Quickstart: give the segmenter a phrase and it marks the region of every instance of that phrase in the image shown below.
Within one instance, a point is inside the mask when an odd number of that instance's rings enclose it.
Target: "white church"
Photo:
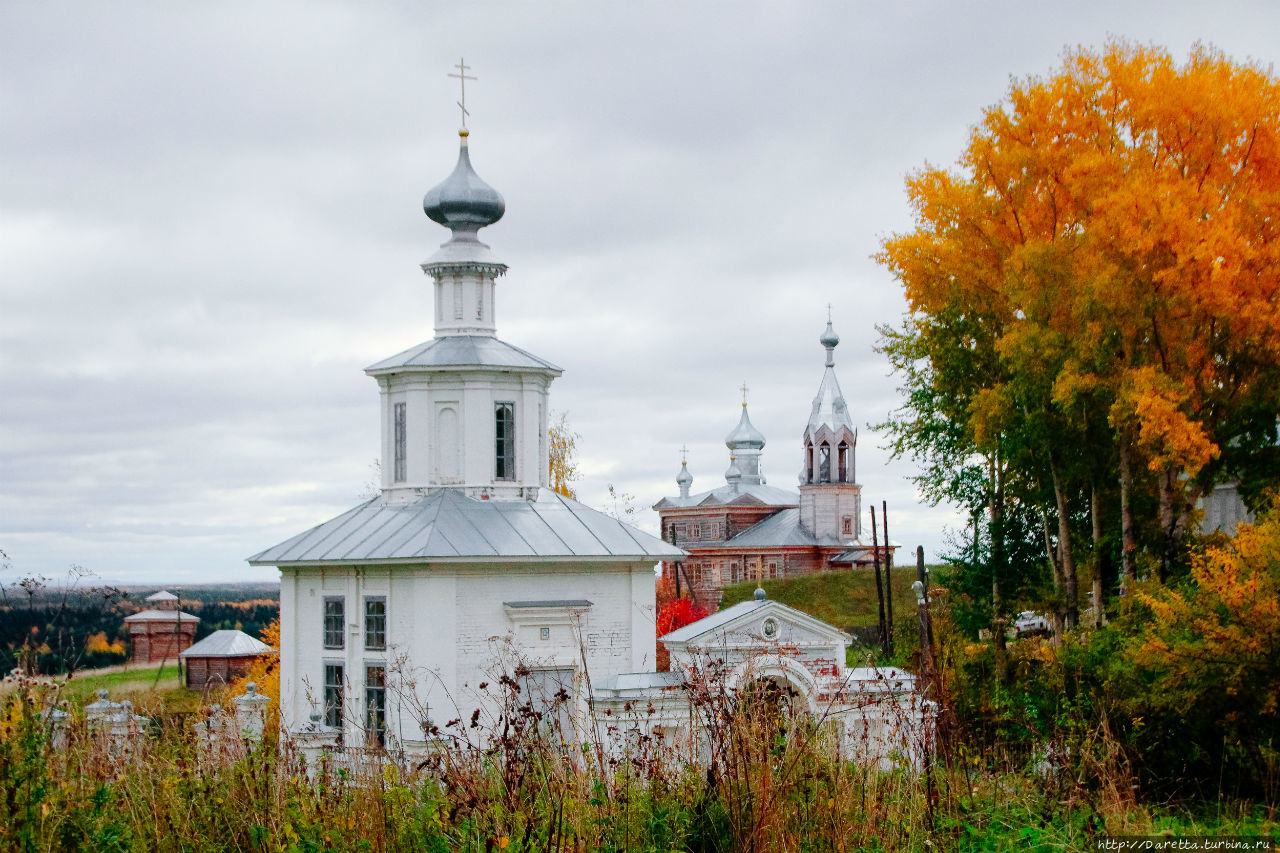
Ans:
[[[449,721],[501,715],[491,684],[516,663],[528,694],[555,704],[581,736],[616,737],[622,711],[639,703],[655,710],[626,725],[691,745],[696,756],[697,724],[684,685],[707,656],[715,656],[728,680],[766,679],[786,688],[805,708],[833,720],[845,738],[888,756],[892,739],[907,734],[885,720],[913,715],[919,701],[909,674],[846,668],[846,634],[762,595],[664,637],[673,658],[672,672],[655,672],[655,565],[687,556],[683,550],[552,491],[548,486],[548,394],[561,368],[496,337],[496,282],[507,270],[477,233],[504,216],[504,200],[472,169],[464,127],[456,168],[423,199],[426,216],[449,229],[452,235],[421,267],[433,282],[434,338],[366,368],[380,390],[382,494],[248,559],[252,565],[278,566],[281,574],[281,719],[287,732],[353,747],[386,748],[412,754],[432,747],[434,739],[469,735]]]

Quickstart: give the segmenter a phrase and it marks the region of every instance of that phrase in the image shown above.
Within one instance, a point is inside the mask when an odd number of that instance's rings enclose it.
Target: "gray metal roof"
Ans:
[[[268,645],[242,631],[227,629],[216,631],[180,653],[178,657],[231,657],[254,656],[273,651]]]
[[[146,597],[145,600],[149,602],[164,601],[175,601],[179,600],[177,596],[164,589]]]
[[[127,623],[152,621],[175,622],[179,621],[190,622],[200,622],[199,616],[176,610],[164,610],[148,609],[129,616],[123,620]]]
[[[733,487],[727,483],[715,489],[684,497],[664,497],[652,509],[669,508],[691,508],[704,505],[709,507],[735,503],[748,505],[757,504],[782,507],[797,507],[799,500],[797,493],[759,483],[741,482],[735,491]]]
[[[682,672],[666,672],[624,673],[611,676],[602,683],[595,686],[596,691],[618,692],[622,691],[672,688],[681,686],[685,680]]]
[[[665,559],[685,557],[685,551],[548,489],[540,489],[536,501],[475,500],[454,489],[439,489],[413,502],[387,504],[379,497],[358,506],[333,519],[249,558],[250,564],[269,565],[440,560],[463,558],[504,558],[589,557],[608,559]]]
[[[528,352],[489,335],[446,335],[433,339],[365,368],[367,374],[373,375],[407,369],[459,368],[464,367],[548,371],[558,375],[564,372],[561,368]]]

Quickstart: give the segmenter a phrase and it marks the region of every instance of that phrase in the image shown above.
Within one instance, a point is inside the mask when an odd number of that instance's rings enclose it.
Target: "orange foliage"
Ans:
[[[107,652],[121,655],[125,654],[125,647],[123,641],[117,639],[114,643],[108,640],[105,632],[99,632],[86,638],[86,651],[90,653]]]
[[[280,621],[278,617],[262,629],[259,639],[270,647],[277,654],[264,655],[254,660],[246,674],[231,685],[231,694],[236,695],[243,693],[246,685],[251,682],[256,683],[258,692],[278,701],[280,697],[279,651],[280,647]]]
[[[911,310],[933,315],[956,307],[991,318],[1002,358],[1013,373],[1052,387],[1055,401],[1065,407],[1079,394],[1111,388],[1111,425],[1144,452],[1153,470],[1179,469],[1192,476],[1218,454],[1213,424],[1280,360],[1280,84],[1263,68],[1233,63],[1216,50],[1198,45],[1180,68],[1164,50],[1117,42],[1102,52],[1069,51],[1055,76],[1016,81],[1004,102],[987,109],[954,173],[927,167],[907,180],[918,229],[888,239],[878,257],[902,279]],[[980,442],[999,435],[1008,400],[980,399],[974,421]]]

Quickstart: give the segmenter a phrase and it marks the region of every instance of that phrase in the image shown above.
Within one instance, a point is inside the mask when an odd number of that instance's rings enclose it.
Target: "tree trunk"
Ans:
[[[1051,570],[1051,576],[1056,597],[1060,600],[1063,581],[1059,558],[1059,554],[1055,552],[1047,516],[1041,509],[1040,515],[1047,559]],[[1055,640],[1060,642],[1063,636],[1064,624],[1064,618],[1060,604],[1056,604],[1053,613],[1053,627]]]
[[[1091,557],[1092,567],[1093,622],[1095,628],[1101,628],[1103,623],[1102,566],[1102,526],[1099,494],[1097,484],[1093,483],[1091,490],[1091,501],[1092,541],[1093,549]]]
[[[1008,663],[1005,625],[1001,612],[1000,579],[1002,575],[1004,554],[1003,511],[1003,484],[996,461],[991,458],[988,465],[992,488],[989,509],[991,548],[990,561],[992,572],[993,639],[997,681],[1003,683],[1007,678]],[[975,561],[977,556],[978,533],[975,513]]]
[[[1126,437],[1122,435],[1120,439],[1119,452],[1121,521],[1122,533],[1122,557],[1121,572],[1124,586],[1129,587],[1136,579],[1136,571],[1134,563],[1137,547],[1131,508],[1132,478],[1129,445]]]
[[[1064,603],[1064,619],[1066,628],[1075,628],[1078,623],[1077,577],[1070,539],[1070,527],[1067,500],[1064,486],[1058,474],[1056,464],[1050,454],[1050,465],[1058,517],[1058,548],[1063,581]]]

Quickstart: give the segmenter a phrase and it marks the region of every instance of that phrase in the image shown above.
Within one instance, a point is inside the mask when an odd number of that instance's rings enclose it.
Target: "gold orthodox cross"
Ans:
[[[687,456],[688,452],[687,445],[683,445],[680,449],[682,456],[682,464],[687,464]]]
[[[459,74],[450,73],[446,76],[459,79],[461,90],[461,98],[457,103],[461,110],[462,128],[466,129],[466,120],[469,113],[465,106],[465,81],[469,79],[477,81],[478,77],[467,75],[465,71],[470,70],[465,64],[464,58],[460,58],[460,62],[453,67],[459,68]]]
[[[742,403],[743,407],[747,407],[748,393],[748,387],[745,381],[739,390],[743,393]]]

